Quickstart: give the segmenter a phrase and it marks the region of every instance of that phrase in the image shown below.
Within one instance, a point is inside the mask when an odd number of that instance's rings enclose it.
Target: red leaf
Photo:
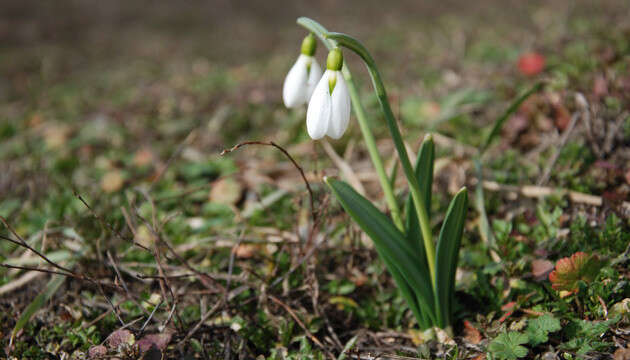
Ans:
[[[520,72],[524,75],[529,76],[533,76],[538,74],[544,69],[545,65],[545,57],[541,54],[534,52],[526,53],[520,56],[518,60],[518,68]]]
[[[556,264],[555,269],[549,275],[549,279],[552,284],[552,288],[556,290],[562,290],[577,293],[579,289],[578,284],[579,281],[590,282],[596,277],[601,267],[601,263],[596,256],[587,254],[583,252],[578,252],[569,257],[559,259]]]
[[[464,339],[470,343],[475,344],[477,344],[481,342],[483,338],[481,334],[478,329],[475,328],[469,321],[465,320],[464,323]]]

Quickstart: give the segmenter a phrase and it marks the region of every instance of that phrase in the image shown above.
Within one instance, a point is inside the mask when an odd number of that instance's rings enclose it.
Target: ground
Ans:
[[[488,1],[480,4],[463,1],[403,1],[385,7],[382,2],[234,2],[62,1],[51,3],[7,1],[0,4],[0,263],[0,347],[8,357],[21,359],[96,358],[99,351],[111,358],[377,358],[527,358],[554,359],[630,357],[630,288],[628,266],[630,248],[630,5],[625,1]],[[354,116],[344,138],[326,143],[309,140],[305,127],[305,109],[285,110],[280,95],[285,74],[297,57],[304,30],[294,23],[298,16],[313,17],[331,30],[352,34],[366,43],[380,68],[405,140],[414,153],[426,133],[434,134],[437,152],[432,211],[444,215],[450,198],[462,185],[470,188],[470,202],[457,272],[455,328],[451,337],[440,332],[436,340],[421,332],[369,239],[351,220],[321,181],[324,174],[358,182],[382,210],[386,206]],[[395,168],[393,146],[363,65],[357,57],[346,53],[387,169]],[[296,161],[312,188],[312,199],[295,164],[277,147],[251,144],[222,155],[221,151],[244,141],[274,141]],[[495,123],[505,114],[507,120],[482,155],[481,150]],[[399,170],[395,188],[401,204],[407,195],[406,181]],[[535,90],[519,105],[509,109],[529,89]],[[435,216],[433,225],[436,236],[443,218]],[[316,56],[324,64],[325,52],[321,44]]]

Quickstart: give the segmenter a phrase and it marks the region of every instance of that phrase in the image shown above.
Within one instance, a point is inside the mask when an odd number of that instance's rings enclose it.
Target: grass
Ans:
[[[484,179],[500,184],[485,189],[485,207],[497,244],[489,249],[478,230],[479,215],[472,207],[467,220],[457,277],[454,341],[424,338],[368,239],[355,227],[321,182],[322,175],[340,174],[319,145],[306,138],[303,110],[286,111],[280,101],[280,83],[295,56],[301,32],[291,24],[297,15],[314,16],[326,6],[294,15],[290,6],[279,24],[257,23],[256,9],[246,11],[235,25],[217,21],[240,40],[250,23],[260,24],[258,41],[209,46],[203,19],[193,9],[158,6],[133,28],[128,22],[101,35],[103,19],[85,30],[77,20],[40,22],[33,37],[22,31],[0,47],[0,215],[32,247],[73,272],[14,335],[11,357],[37,359],[84,354],[102,344],[110,357],[139,358],[138,342],[152,343],[168,358],[262,357],[272,359],[351,357],[380,353],[410,357],[489,358],[599,358],[628,347],[630,285],[627,271],[630,238],[627,202],[629,191],[630,26],[621,14],[628,10],[624,2],[606,1],[595,12],[587,2],[568,9],[536,4],[505,13],[490,24],[485,17],[500,10],[430,10],[420,19],[401,4],[379,34],[364,23],[333,16],[319,19],[332,29],[357,34],[374,51],[407,142],[415,150],[427,130],[439,134],[432,209],[443,214],[453,191],[465,184],[474,189],[474,157],[497,119],[520,93],[542,79],[546,85],[513,113],[483,158]],[[2,267],[0,271],[0,288],[15,287],[0,294],[0,347],[8,352],[11,335],[30,302],[47,287],[52,275]],[[355,123],[346,137],[332,144],[361,179],[369,198],[384,203]],[[579,252],[596,255],[602,264],[574,284],[578,292],[554,290],[547,276],[557,261]],[[288,151],[304,170],[313,190],[319,222],[312,224],[308,194],[299,173],[279,150],[253,145],[220,157],[221,150],[245,140],[275,141]],[[4,239],[0,243],[1,264],[54,269],[23,247]],[[387,132],[361,67],[350,58],[377,139]],[[546,57],[546,69],[531,78],[520,73],[515,65],[520,54],[535,49]],[[542,187],[596,196],[600,202],[578,201],[561,191],[542,197],[519,190],[538,183]],[[564,146],[558,146],[567,118],[581,116]],[[387,166],[392,163],[392,143],[378,142]],[[133,340],[111,345],[123,326],[133,334]],[[586,97],[589,110],[586,114],[574,98],[577,91]],[[16,29],[28,29],[30,16],[16,17]],[[557,155],[548,178],[540,184],[543,171]],[[148,335],[169,334],[165,345]],[[0,235],[19,241],[5,225]],[[237,19],[233,9],[224,9],[226,18]],[[273,39],[279,28],[291,33]],[[367,2],[365,11],[379,13]]]

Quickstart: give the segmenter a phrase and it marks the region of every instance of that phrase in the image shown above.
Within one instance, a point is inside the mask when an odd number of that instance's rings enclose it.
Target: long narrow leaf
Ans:
[[[439,319],[439,326],[443,328],[451,324],[451,314],[454,291],[455,274],[457,265],[459,251],[467,209],[467,191],[464,187],[455,196],[451,202],[447,211],[440,233],[437,246],[436,258],[436,284],[437,290],[436,298],[437,306],[441,312]]]
[[[46,286],[46,288],[38,295],[35,298],[25,309],[16,323],[12,331],[10,341],[12,344],[18,332],[24,328],[24,327],[35,313],[44,306],[49,299],[53,296],[66,279],[66,276],[60,275],[53,275],[51,279]]]
[[[404,236],[393,224],[389,218],[382,213],[366,199],[345,183],[336,179],[326,178],[326,182],[329,186],[346,211],[361,228],[374,242],[375,246],[397,282],[406,282],[416,296],[419,308],[429,316],[433,322],[436,318],[435,314],[432,288],[430,283],[418,268],[418,259]],[[400,289],[405,292],[404,285]],[[403,279],[396,279],[400,275]],[[411,307],[414,302],[410,302]]]
[[[495,122],[491,131],[486,138],[480,150],[480,155],[482,155],[487,149],[492,141],[499,133],[502,127],[505,122],[513,113],[517,111],[519,107],[528,97],[537,92],[543,87],[543,83],[537,83],[517,98]]]
[[[421,145],[417,158],[415,166],[415,173],[418,180],[421,195],[423,196],[427,207],[427,214],[430,220],[430,207],[432,196],[432,188],[434,161],[434,145],[432,137],[427,136]],[[406,204],[407,209],[406,230],[407,239],[414,248],[418,255],[419,261],[419,265],[423,273],[429,275],[428,265],[426,257],[426,253],[417,214],[410,194]]]
[[[475,172],[477,176],[477,184],[475,190],[475,196],[474,200],[475,206],[479,214],[479,228],[482,239],[490,251],[493,258],[497,255],[494,251],[496,247],[496,240],[492,231],[485,207],[484,191],[483,186],[483,174],[481,160],[477,158],[474,160]]]

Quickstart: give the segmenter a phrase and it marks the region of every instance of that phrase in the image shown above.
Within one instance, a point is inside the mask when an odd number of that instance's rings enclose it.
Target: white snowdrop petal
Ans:
[[[309,101],[318,83],[322,76],[322,72],[320,67],[318,63],[313,56],[308,76],[307,87],[306,97],[305,102]]]
[[[305,103],[307,97],[306,92],[308,91],[307,86],[308,77],[307,68],[308,57],[304,55],[300,55],[295,63],[290,70],[285,79],[283,87],[283,100],[286,107],[291,108],[299,106]]]
[[[328,79],[329,71],[327,70],[321,78],[314,91],[309,103],[308,107],[306,120],[307,124],[307,130],[310,137],[315,140],[321,139],[326,135],[330,122],[332,114],[332,102],[328,87]]]
[[[327,130],[327,135],[334,139],[339,139],[345,132],[349,123],[350,111],[351,103],[346,83],[341,72],[336,71],[337,80],[331,96],[332,104],[332,115],[330,123]]]

